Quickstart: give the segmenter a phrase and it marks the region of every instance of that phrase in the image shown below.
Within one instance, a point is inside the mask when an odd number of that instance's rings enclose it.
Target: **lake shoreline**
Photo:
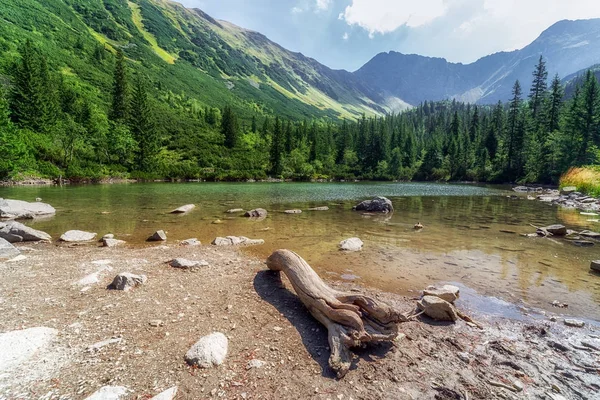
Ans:
[[[136,248],[101,248],[94,245],[71,246],[39,243],[19,245],[26,259],[13,263],[0,263],[2,273],[0,310],[4,316],[0,324],[1,332],[44,326],[57,331],[56,339],[47,351],[56,355],[56,363],[25,364],[28,369],[14,372],[13,379],[0,385],[0,393],[10,398],[29,398],[52,391],[58,397],[84,398],[105,385],[124,386],[133,393],[127,398],[150,397],[169,387],[179,386],[177,399],[193,399],[210,397],[239,398],[331,398],[332,394],[346,399],[425,398],[454,398],[452,392],[477,399],[551,396],[558,391],[568,398],[582,394],[591,394],[600,383],[596,368],[588,364],[595,351],[581,343],[594,346],[599,335],[596,327],[568,328],[559,320],[527,318],[520,321],[480,314],[475,310],[465,309],[484,329],[477,329],[460,320],[455,324],[440,323],[424,318],[399,325],[401,334],[394,346],[376,345],[357,351],[356,365],[343,380],[335,380],[327,364],[329,352],[324,328],[313,319],[299,301],[285,278],[282,283],[274,273],[267,271],[262,259],[246,255],[238,249],[211,246],[183,247],[169,244]],[[199,338],[215,331],[224,332],[229,338],[229,352],[223,365],[214,369],[200,370],[187,366],[182,356]],[[328,284],[342,290],[360,290],[387,302],[403,312],[414,310],[416,299],[383,292],[354,284],[328,280]],[[116,274],[124,271],[147,275],[146,284],[127,292],[112,291],[105,289]],[[166,262],[177,257],[207,261],[208,265],[192,272],[170,267]],[[261,367],[247,367],[252,360],[264,361]],[[560,372],[554,371],[557,363],[562,365]],[[23,376],[38,377],[35,382]]]

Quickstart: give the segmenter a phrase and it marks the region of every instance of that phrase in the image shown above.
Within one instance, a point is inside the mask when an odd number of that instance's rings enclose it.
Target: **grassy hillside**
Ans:
[[[99,103],[108,102],[113,60],[111,56],[98,56],[98,47],[102,46],[102,51],[114,54],[117,48],[122,49],[134,69],[147,74],[155,87],[193,99],[203,106],[220,107],[229,104],[239,111],[244,119],[253,114],[278,115],[295,119],[318,117],[348,117],[365,112],[369,114],[385,111],[375,103],[382,103],[378,93],[366,89],[346,71],[333,71],[311,59],[285,50],[258,33],[245,30],[228,23],[216,21],[199,10],[189,10],[176,3],[158,0],[45,0],[41,2],[33,0],[0,0],[3,22],[0,26],[0,74],[8,75],[18,48],[27,39],[31,39],[49,59],[49,65],[86,90],[94,93]]]

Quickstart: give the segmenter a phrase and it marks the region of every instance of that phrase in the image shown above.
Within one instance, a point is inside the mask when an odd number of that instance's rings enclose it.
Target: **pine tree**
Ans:
[[[562,104],[562,100],[564,95],[564,91],[559,76],[557,74],[552,81],[550,95],[548,103],[548,107],[546,123],[546,128],[548,132],[553,132],[559,130],[560,128],[559,124]]]
[[[283,139],[283,135],[281,122],[279,118],[280,117],[276,117],[274,126],[273,131],[273,135],[270,154],[271,168],[271,173],[275,176],[280,176],[282,172],[283,168],[282,163],[284,146]]]
[[[113,78],[112,103],[109,116],[114,121],[122,121],[126,119],[128,115],[128,75],[123,50],[117,49],[116,60]]]
[[[581,143],[578,154],[578,163],[582,165],[596,162],[595,148],[600,145],[600,134],[599,130],[600,126],[600,86],[595,75],[588,69],[582,91],[581,107],[577,110],[580,114],[580,125],[579,127],[581,139]]]
[[[529,100],[530,98],[529,104],[534,122],[537,126],[541,120],[541,116],[545,97],[546,97],[548,73],[546,67],[546,63],[541,55],[539,60],[532,75],[533,75],[533,81],[530,89]]]
[[[223,114],[221,120],[221,132],[224,137],[224,143],[227,148],[232,149],[238,145],[238,125],[237,118],[230,106],[226,106],[223,111]]]
[[[153,112],[148,97],[145,81],[140,75],[137,75],[135,80],[131,99],[129,125],[131,134],[138,144],[138,148],[136,160],[137,167],[142,171],[149,171],[152,169],[154,158],[159,149],[159,137],[153,119]]]
[[[256,117],[257,116],[253,115],[251,125],[251,131],[252,133],[256,133],[257,131],[257,124]]]
[[[507,140],[507,168],[509,173],[514,173],[516,168],[518,167],[520,155],[522,149],[523,139],[521,135],[522,131],[521,122],[521,106],[522,102],[521,95],[521,87],[519,81],[517,80],[514,85],[512,91],[512,98],[509,105],[508,115]]]

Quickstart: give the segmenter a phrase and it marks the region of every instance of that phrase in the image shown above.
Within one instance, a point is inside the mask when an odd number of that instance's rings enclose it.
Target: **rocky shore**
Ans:
[[[595,212],[600,211],[600,198],[585,195],[577,191],[576,187],[566,187],[560,190],[556,189],[546,189],[538,187],[532,187],[520,186],[513,188],[514,192],[527,194],[530,199],[561,206],[562,207],[580,210],[586,212]]]

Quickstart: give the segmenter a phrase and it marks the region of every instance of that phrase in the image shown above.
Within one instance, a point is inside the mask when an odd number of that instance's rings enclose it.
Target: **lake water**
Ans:
[[[166,230],[169,245],[194,236],[207,245],[217,236],[233,235],[265,239],[265,245],[245,249],[249,253],[265,258],[275,249],[286,248],[298,252],[322,275],[329,279],[352,280],[389,291],[414,297],[427,285],[443,282],[459,283],[481,294],[517,304],[524,309],[534,307],[600,321],[600,276],[590,273],[590,260],[600,259],[600,243],[593,247],[582,248],[565,241],[520,237],[520,233],[535,232],[529,223],[540,227],[559,222],[574,230],[600,230],[600,223],[589,221],[600,217],[583,216],[579,211],[563,209],[524,198],[510,199],[511,192],[505,187],[447,184],[393,183],[180,183],[176,184],[158,183],[154,184],[127,184],[50,187],[0,187],[0,197],[34,201],[38,196],[58,209],[56,216],[50,219],[27,223],[56,237],[68,230],[78,229],[96,232],[100,235],[111,233],[135,246],[151,246],[144,240],[157,229]],[[377,195],[392,199],[396,211],[390,215],[366,215],[352,210],[352,205]],[[224,211],[234,208],[252,209],[258,207],[268,209],[269,217],[262,221],[253,221]],[[363,252],[347,254],[337,251],[340,240],[355,236],[361,238],[365,244]],[[196,209],[185,215],[170,215],[168,211],[188,203],[196,204]],[[565,311],[553,308],[550,304],[554,299],[570,305]],[[306,210],[298,215],[283,214],[286,209]],[[328,206],[330,211],[305,211],[316,206]],[[426,227],[418,232],[412,228],[419,221]],[[212,224],[219,218],[223,224]]]

